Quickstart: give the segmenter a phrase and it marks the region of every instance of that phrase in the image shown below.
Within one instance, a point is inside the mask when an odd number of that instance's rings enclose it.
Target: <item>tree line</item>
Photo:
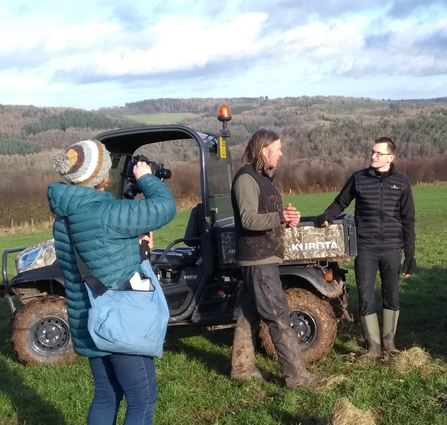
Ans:
[[[22,156],[35,153],[41,152],[43,149],[43,147],[25,138],[0,134],[0,155],[13,155],[17,154]]]
[[[62,179],[49,167],[51,152],[47,151],[22,157],[18,155],[10,156],[0,155],[0,165],[3,177],[0,181],[0,228],[5,228],[31,222],[38,224],[49,222],[52,218],[48,208],[46,193],[49,182]],[[275,177],[275,183],[283,195],[338,191],[353,171],[368,165],[368,161],[354,161],[348,168],[335,163],[330,166],[316,159],[311,159],[293,162],[287,162],[284,158],[278,167]],[[178,209],[189,209],[200,201],[200,188],[199,165],[197,159],[191,159],[185,162],[179,161],[165,165],[172,170],[172,178],[165,181],[175,197]],[[447,154],[439,156],[397,161],[398,169],[408,175],[412,184],[447,182]],[[233,156],[233,169],[236,170],[241,166],[240,157],[241,152],[231,149]]]
[[[48,116],[36,122],[24,125],[23,128],[25,135],[34,135],[52,130],[58,130],[65,131],[70,128],[81,129],[103,130],[117,128],[124,128],[133,126],[136,123],[126,119],[109,118],[105,115],[93,112],[78,110],[67,110],[55,115]]]

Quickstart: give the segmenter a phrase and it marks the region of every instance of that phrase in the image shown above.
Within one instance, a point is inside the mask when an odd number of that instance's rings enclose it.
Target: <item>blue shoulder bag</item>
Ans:
[[[148,259],[141,262],[140,267],[140,274],[151,281],[150,291],[144,291],[128,289],[120,290],[112,290],[107,287],[91,273],[79,255],[73,242],[68,224],[66,219],[67,231],[73,245],[78,267],[87,289],[91,305],[88,314],[88,329],[91,337],[98,349],[109,352],[149,356],[161,358],[169,317],[169,309],[163,291]]]
[[[169,315],[167,303],[160,284],[153,271],[149,260],[145,260],[140,265],[140,272],[150,279],[153,287],[150,291],[124,290],[108,290],[101,295],[96,294],[86,280],[86,286],[91,304],[88,315],[88,330],[96,346],[101,350],[116,353],[143,355],[161,358]]]

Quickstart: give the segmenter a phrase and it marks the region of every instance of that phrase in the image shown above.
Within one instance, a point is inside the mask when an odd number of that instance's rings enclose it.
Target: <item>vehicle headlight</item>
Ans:
[[[56,260],[54,245],[54,240],[50,240],[38,245],[27,248],[18,255],[16,259],[16,268],[18,273],[28,270],[34,269],[53,264]]]
[[[17,260],[17,271],[20,272],[32,265],[35,262],[36,258],[40,257],[43,250],[43,249],[44,248],[40,247],[39,248],[35,248],[25,253],[20,255]]]

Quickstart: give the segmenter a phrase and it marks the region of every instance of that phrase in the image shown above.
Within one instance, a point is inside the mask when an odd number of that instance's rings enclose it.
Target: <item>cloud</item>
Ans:
[[[420,14],[425,12],[429,9],[433,8],[433,11],[440,6],[441,9],[447,7],[447,0],[394,0],[391,4],[391,6],[388,13],[391,18],[398,19],[402,19],[406,18],[415,14]]]
[[[393,36],[391,32],[386,33],[374,34],[366,35],[364,39],[365,48],[370,49],[380,49],[387,48],[392,40],[392,36]]]
[[[121,23],[124,29],[128,31],[134,31],[138,32],[144,30],[149,24],[149,20],[145,16],[141,14],[138,10],[128,3],[123,3],[115,6],[112,15],[117,21]]]
[[[440,55],[447,55],[447,27],[439,29],[426,37],[416,40],[414,44],[416,48],[420,49],[422,51],[428,51],[433,54],[436,53]]]
[[[5,102],[23,98],[23,103],[44,102],[53,99],[68,106],[108,106],[102,102],[127,103],[130,96],[149,98],[153,96],[169,97],[226,96],[266,95],[270,97],[320,94],[363,95],[374,93],[416,97],[445,87],[447,35],[447,0],[405,1],[328,0],[324,2],[287,0],[228,0],[225,4],[201,0],[128,1],[118,0],[79,0],[62,4],[55,0],[30,3],[24,0],[17,0],[5,5],[0,12],[0,37],[7,41],[0,52],[0,88]],[[76,99],[77,105],[71,103],[71,99]]]

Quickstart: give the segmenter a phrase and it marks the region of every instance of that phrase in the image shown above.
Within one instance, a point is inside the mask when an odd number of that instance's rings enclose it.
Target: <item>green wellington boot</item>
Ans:
[[[400,352],[396,348],[394,343],[397,326],[398,319],[399,315],[399,310],[395,311],[387,309],[383,309],[383,316],[382,339],[382,348],[386,351],[392,353],[396,353]]]
[[[365,316],[361,316],[361,322],[365,340],[367,344],[368,350],[366,356],[372,360],[379,359],[381,355],[380,332],[379,324],[377,314],[375,313]]]

